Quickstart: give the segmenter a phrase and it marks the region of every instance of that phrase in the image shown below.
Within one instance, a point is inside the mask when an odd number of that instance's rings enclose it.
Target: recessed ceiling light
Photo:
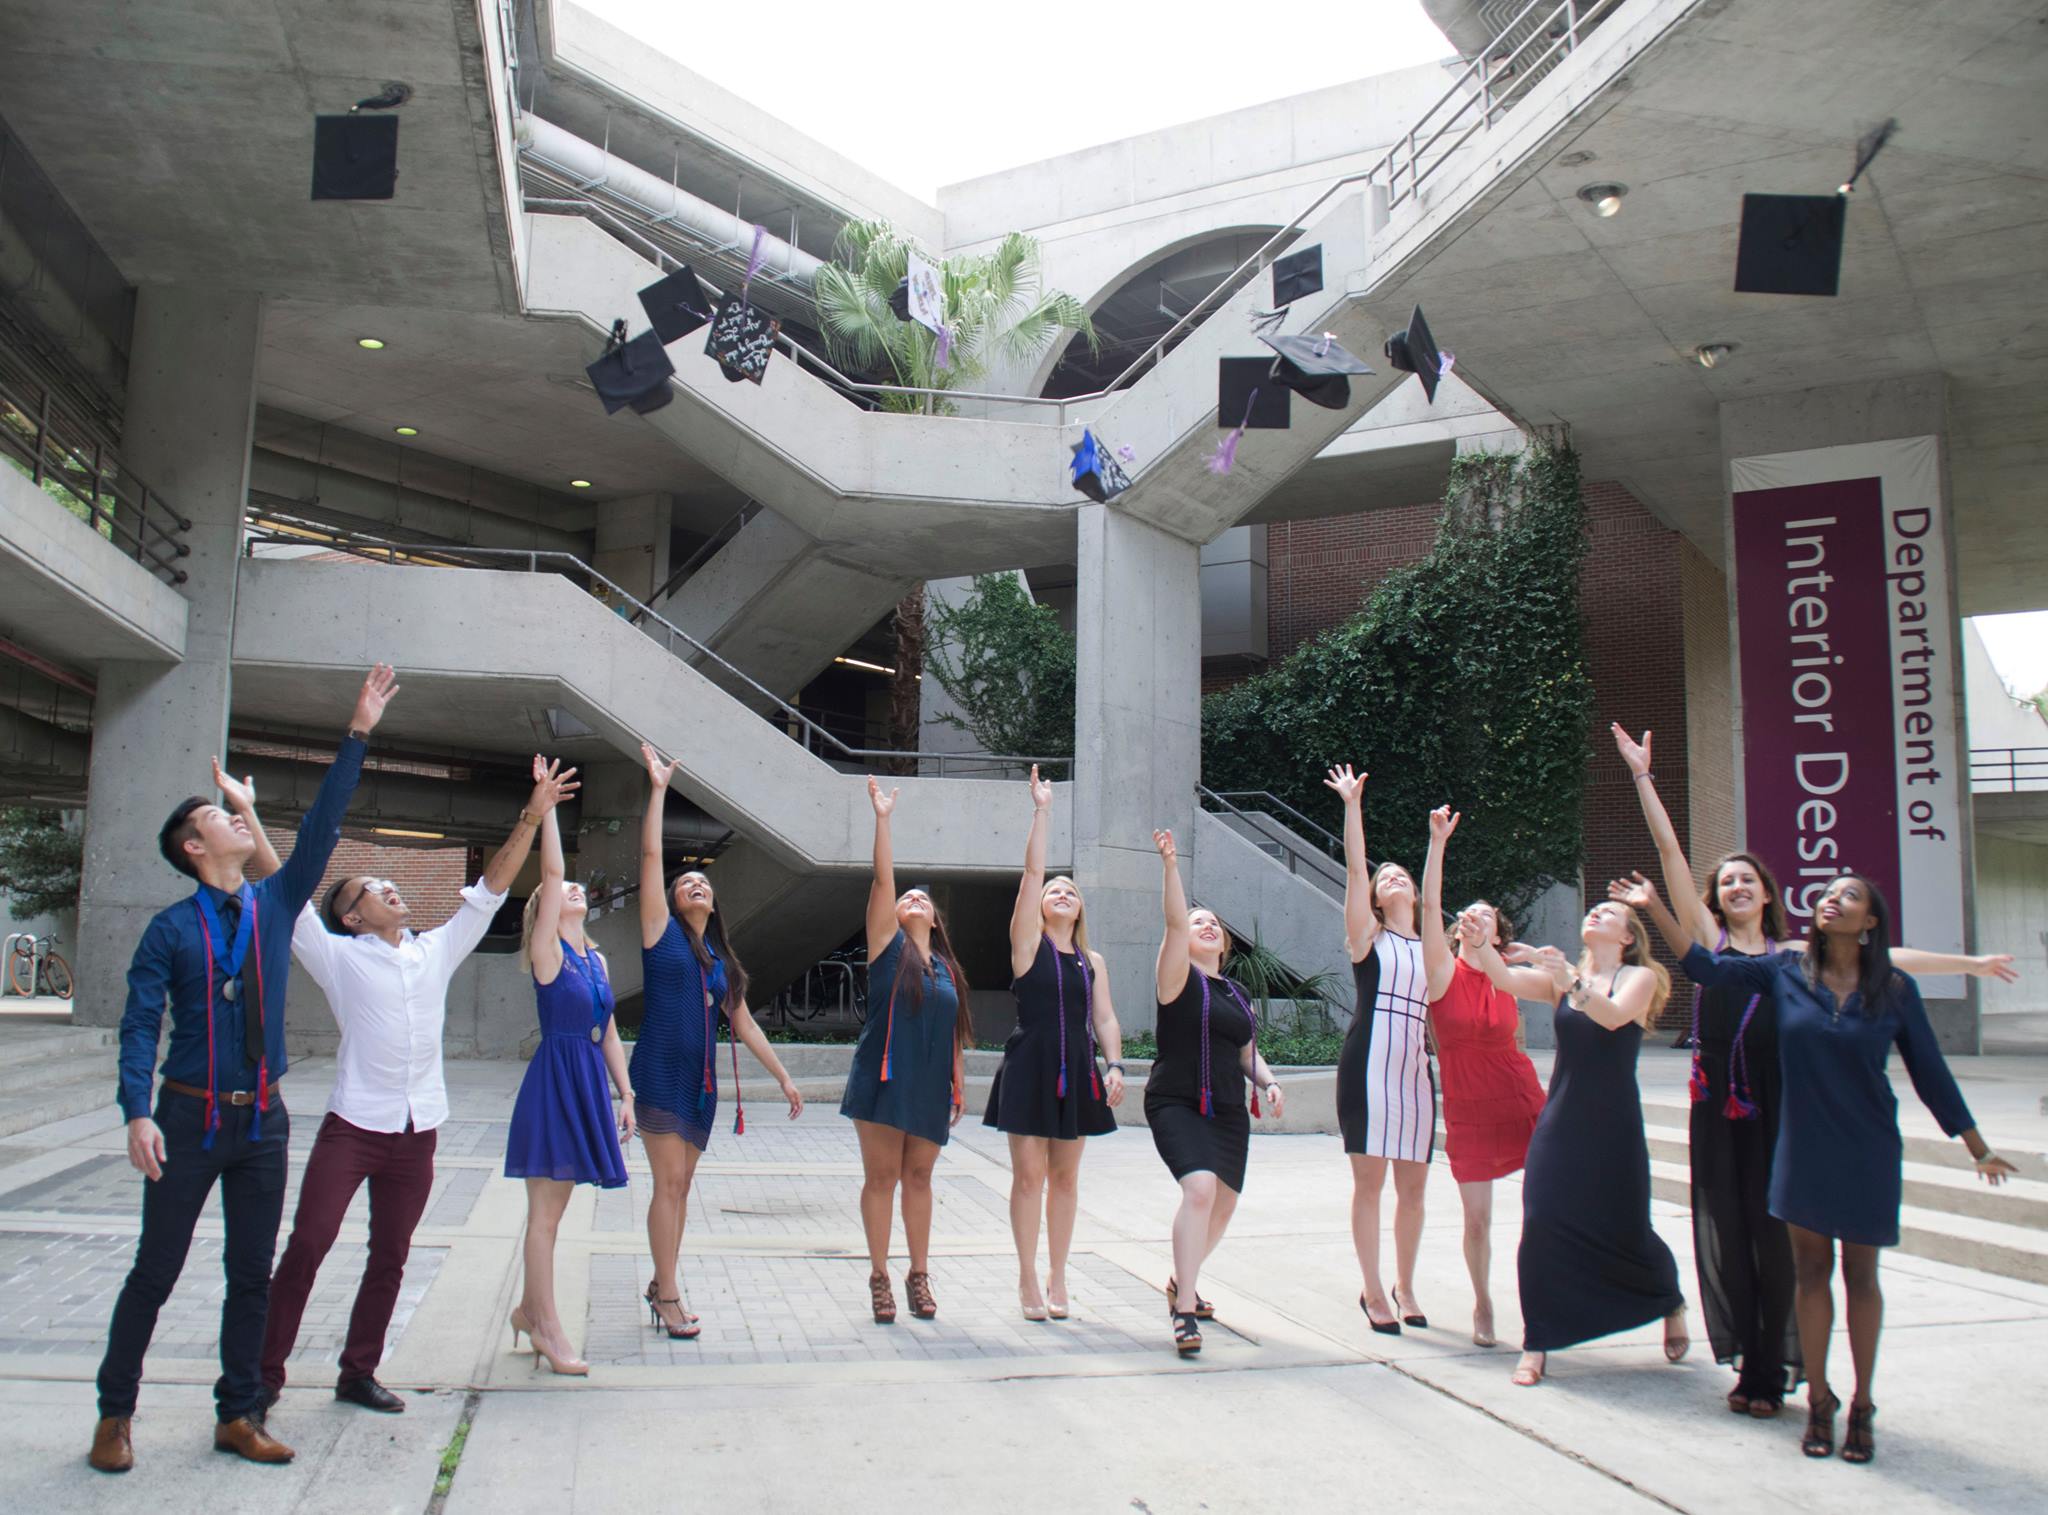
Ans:
[[[407,425],[401,425],[394,428],[395,433],[401,436],[410,437],[418,435],[418,428]]]
[[[1603,218],[1611,218],[1618,214],[1628,190],[1626,185],[1610,182],[1585,185],[1577,191],[1577,198],[1590,205],[1596,214]]]
[[[1718,366],[1734,349],[1735,344],[1725,343],[1710,343],[1697,346],[1693,351],[1692,356],[1703,368],[1712,369]]]
[[[370,351],[382,350],[386,345],[383,340],[373,337],[361,337],[356,340],[359,347]]]
[[[578,489],[587,489],[592,487],[591,481],[579,478],[570,480],[570,487]]]

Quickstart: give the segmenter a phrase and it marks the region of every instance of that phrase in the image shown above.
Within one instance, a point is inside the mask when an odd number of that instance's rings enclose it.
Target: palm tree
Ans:
[[[939,338],[920,324],[898,320],[888,303],[906,274],[913,244],[884,221],[855,221],[843,228],[836,247],[842,262],[826,262],[813,277],[813,294],[828,347],[836,362],[864,374],[887,374],[895,385],[939,389],[968,387],[996,362],[1023,363],[1041,354],[1064,327],[1076,330],[1094,351],[1098,342],[1090,317],[1078,298],[1061,291],[1040,291],[1040,246],[1033,237],[1013,232],[989,252],[935,261],[945,288],[945,319],[951,337],[947,366],[938,365]],[[884,410],[913,413],[928,409],[922,396],[892,394],[879,397]],[[940,400],[931,409],[951,415],[951,406]]]

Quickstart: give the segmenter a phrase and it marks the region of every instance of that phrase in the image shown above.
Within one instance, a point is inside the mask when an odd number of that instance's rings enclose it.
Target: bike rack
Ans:
[[[4,945],[0,945],[0,998],[8,994],[12,979],[11,966],[17,943],[26,938],[31,945],[31,954],[37,938],[33,932],[19,931],[6,935]],[[35,985],[32,977],[31,988]],[[18,997],[35,997],[31,995]]]

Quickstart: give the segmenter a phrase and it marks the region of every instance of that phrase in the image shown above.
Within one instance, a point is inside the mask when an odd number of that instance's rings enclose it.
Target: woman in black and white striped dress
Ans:
[[[1353,1171],[1352,1231],[1363,1280],[1360,1304],[1374,1332],[1399,1335],[1402,1325],[1428,1326],[1414,1293],[1414,1272],[1422,1234],[1427,1173],[1434,1146],[1436,1093],[1426,1040],[1428,1002],[1432,995],[1417,927],[1418,891],[1413,877],[1400,864],[1386,863],[1369,875],[1362,814],[1364,776],[1347,765],[1331,769],[1326,784],[1343,800],[1346,865],[1345,929],[1358,997],[1338,1063],[1336,1097],[1339,1122]],[[1380,1197],[1390,1166],[1395,1184],[1396,1286],[1391,1304],[1384,1290],[1380,1270]]]

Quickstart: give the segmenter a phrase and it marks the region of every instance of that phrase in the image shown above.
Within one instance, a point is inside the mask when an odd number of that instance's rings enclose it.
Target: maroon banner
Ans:
[[[1802,933],[1829,881],[1848,868],[1869,875],[1892,903],[1901,900],[1897,770],[1883,492],[1874,477],[1736,492],[1732,499],[1737,596],[1746,838],[1779,878],[1787,910]]]

